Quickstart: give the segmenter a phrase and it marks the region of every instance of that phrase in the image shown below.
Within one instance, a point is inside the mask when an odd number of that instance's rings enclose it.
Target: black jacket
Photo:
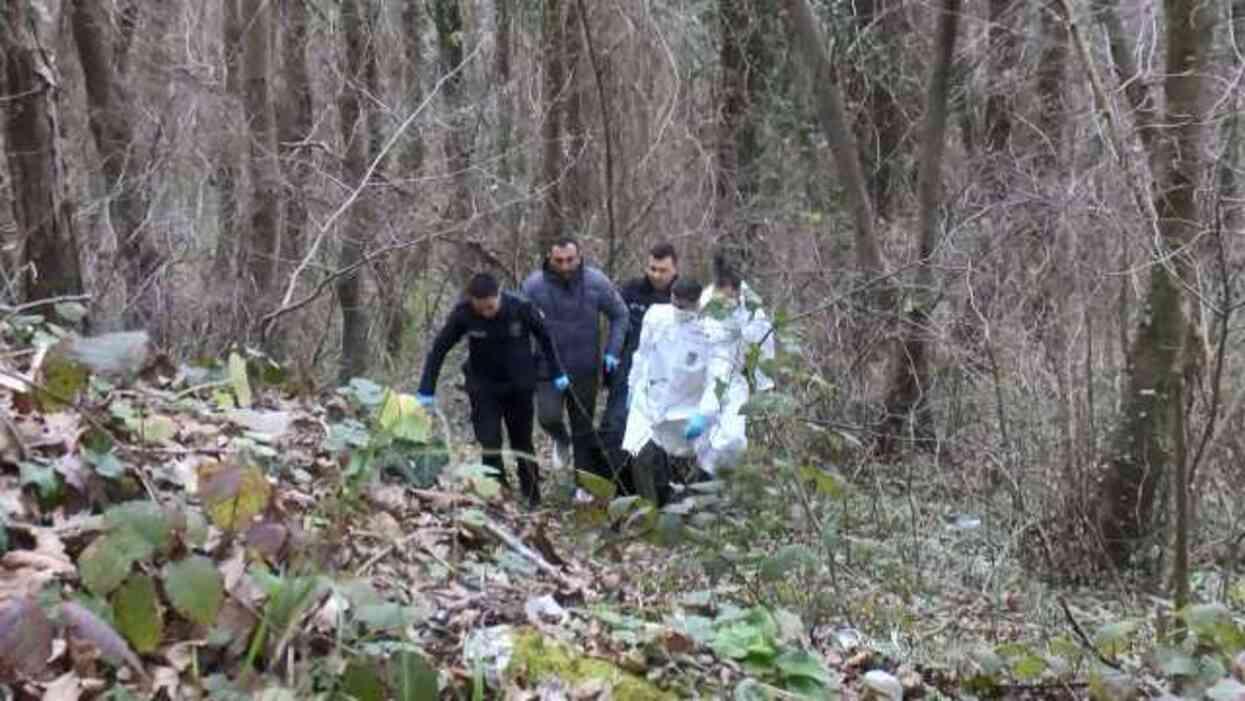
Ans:
[[[507,292],[502,294],[500,308],[495,318],[486,319],[476,314],[468,301],[464,300],[455,307],[427,355],[419,387],[420,394],[433,394],[446,355],[464,336],[468,336],[468,358],[463,367],[467,382],[468,391],[485,390],[501,393],[512,391],[532,391],[536,385],[536,365],[531,342],[535,336],[550,367],[561,368],[540,311],[530,302],[520,296]]]
[[[629,372],[632,356],[638,347],[643,317],[652,304],[671,303],[671,285],[662,292],[653,287],[647,276],[642,276],[626,281],[621,290],[621,295],[629,313],[629,324],[620,358],[622,365],[620,375],[625,378]]]

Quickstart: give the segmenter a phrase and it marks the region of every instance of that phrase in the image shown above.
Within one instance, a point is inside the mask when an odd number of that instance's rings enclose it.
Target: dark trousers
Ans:
[[[671,502],[673,495],[672,481],[687,484],[708,480],[712,478],[696,464],[694,456],[680,457],[672,456],[651,439],[640,451],[630,463],[630,471],[638,494],[661,507]]]
[[[599,428],[599,432],[604,452],[603,459],[614,475],[620,494],[627,495],[636,493],[629,464],[632,457],[621,448],[627,423],[629,386],[625,372],[621,369],[609,377],[609,394]]]
[[[610,476],[597,459],[599,439],[594,428],[593,419],[598,388],[598,379],[595,373],[570,376],[571,384],[565,392],[559,392],[550,380],[541,381],[537,394],[538,419],[541,426],[556,442],[573,447],[574,468],[606,477]],[[569,431],[566,420],[569,416]]]
[[[538,466],[534,460],[533,431],[533,392],[529,390],[510,390],[502,392],[480,389],[469,393],[471,405],[471,418],[475,435],[482,448],[482,462],[498,471],[500,481],[508,486],[503,457],[502,426],[504,422],[511,450],[517,456],[517,470],[521,492],[531,501],[539,500],[539,477]]]

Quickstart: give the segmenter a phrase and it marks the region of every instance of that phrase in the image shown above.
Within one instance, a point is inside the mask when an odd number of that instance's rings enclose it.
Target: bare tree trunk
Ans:
[[[719,82],[719,127],[717,135],[717,168],[714,224],[722,244],[744,261],[750,258],[754,233],[748,223],[746,208],[756,195],[755,166],[759,146],[753,112],[765,64],[763,38],[758,26],[760,9],[753,0],[718,0],[721,75]]]
[[[281,274],[285,273],[291,262],[299,259],[302,255],[308,216],[306,190],[313,174],[312,153],[308,145],[313,129],[313,98],[306,57],[309,27],[309,15],[305,0],[280,0],[285,29],[282,33],[284,92],[281,99],[282,107],[277,124],[279,148],[288,191],[284,201],[285,213],[281,239],[281,252],[282,264],[278,269]]]
[[[564,144],[569,157],[566,163],[566,176],[562,181],[565,216],[572,233],[581,237],[586,234],[591,223],[592,204],[596,199],[593,192],[592,159],[583,115],[586,103],[585,74],[581,69],[584,51],[583,38],[580,30],[580,5],[574,0],[567,0],[563,18],[562,35],[563,65],[565,72],[565,81],[562,88]]]
[[[521,162],[514,140],[515,88],[512,84],[513,40],[513,4],[507,0],[494,0],[495,23],[495,42],[494,73],[497,85],[497,108],[498,116],[497,139],[499,157],[498,162],[498,179],[501,184],[500,197],[507,207],[500,217],[504,228],[503,236],[508,235],[511,246],[511,265],[513,274],[517,277],[522,275],[519,265],[524,248],[521,211],[517,203],[519,192],[513,181],[519,174],[516,165]]]
[[[88,0],[74,0],[71,10],[72,29],[83,71],[88,103],[88,118],[108,191],[108,208],[112,227],[116,234],[127,294],[123,320],[127,327],[148,329],[158,341],[162,339],[156,280],[162,260],[143,228],[149,206],[143,180],[144,164],[137,153],[125,86],[127,77],[125,55],[135,21],[133,6],[111,18],[99,3]],[[130,31],[112,32],[114,24],[122,30],[128,27]]]
[[[458,70],[464,59],[463,41],[464,31],[460,0],[433,0],[433,15],[437,33],[440,70],[442,76],[449,76],[442,88],[449,114],[449,129],[444,146],[447,165],[455,188],[444,218],[461,226],[451,248],[452,266],[456,278],[464,285],[473,270],[474,253],[471,247],[470,221],[475,210],[470,174],[471,162],[471,129],[464,97],[464,71]]]
[[[903,109],[896,95],[897,83],[889,79],[892,74],[876,75],[871,71],[862,77],[866,84],[864,98],[867,107],[868,123],[866,127],[868,133],[862,153],[871,193],[878,217],[889,218],[896,189],[896,162],[904,134]],[[857,29],[861,36],[868,38],[867,45],[878,45],[876,52],[882,55],[882,60],[889,62],[898,52],[894,39],[910,31],[897,8],[888,8],[882,0],[860,0],[854,4]],[[887,66],[887,70],[902,70]]]
[[[246,282],[254,292],[261,308],[269,304],[279,262],[280,182],[274,111],[269,87],[271,74],[270,39],[271,5],[268,0],[243,0],[242,8],[243,28],[243,65],[244,111],[249,125],[251,185],[253,191],[249,231],[245,238],[244,255]],[[273,339],[274,343],[280,346],[280,339]]]
[[[11,180],[14,220],[17,225],[25,300],[30,301],[83,292],[83,287],[72,201],[67,196],[58,124],[57,83],[48,42],[35,35],[39,23],[29,2],[10,0],[4,5],[0,23],[0,52],[4,56],[3,79],[5,122],[5,146]]]
[[[985,110],[985,138],[987,151],[996,156],[996,162],[991,164],[993,169],[1000,167],[997,157],[1007,153],[1011,140],[1014,84],[1012,76],[1018,67],[1019,38],[1015,30],[1014,11],[1014,0],[989,0],[987,40],[988,56],[991,63],[990,81]],[[996,178],[996,184],[1002,185],[1002,181]]]
[[[932,430],[927,399],[929,384],[929,351],[928,328],[935,302],[933,257],[940,227],[939,214],[942,160],[945,147],[951,72],[962,0],[944,0],[938,26],[935,61],[930,78],[918,180],[920,253],[915,276],[915,298],[905,319],[902,341],[896,348],[891,368],[891,382],[886,401],[886,417],[880,430],[879,453],[893,454],[905,426],[911,421],[914,435],[926,439]]]
[[[346,59],[346,84],[342,88],[338,102],[342,140],[346,150],[343,166],[345,183],[352,189],[362,187],[372,155],[365,94],[368,64],[376,61],[362,0],[343,0],[341,7]],[[342,321],[342,351],[338,377],[340,384],[365,374],[367,364],[367,340],[368,322],[366,309],[363,303],[361,270],[356,270],[340,277],[336,286]],[[373,219],[370,193],[363,191],[351,209],[341,239],[338,265],[340,269],[356,268],[362,260]]]
[[[839,182],[844,189],[853,218],[857,264],[861,272],[872,280],[879,280],[883,271],[875,230],[874,215],[860,161],[859,149],[847,119],[841,89],[835,76],[820,29],[807,0],[782,0],[789,33],[793,35],[809,71],[816,100],[818,117],[836,163]],[[879,308],[889,309],[893,299],[888,286],[878,282],[870,297]]]
[[[543,119],[541,123],[542,157],[542,176],[541,181],[543,208],[540,233],[538,237],[539,254],[543,255],[547,253],[555,240],[564,233],[566,224],[561,191],[561,183],[564,160],[561,140],[562,134],[562,92],[564,88],[562,11],[560,0],[544,0],[542,19],[542,97]]]
[[[1153,531],[1153,508],[1158,488],[1170,469],[1179,470],[1184,463],[1174,452],[1171,433],[1183,400],[1182,356],[1188,336],[1182,282],[1191,268],[1186,249],[1200,229],[1196,192],[1201,166],[1200,159],[1203,75],[1209,26],[1208,6],[1196,0],[1165,0],[1167,49],[1164,88],[1167,103],[1162,132],[1151,132],[1150,161],[1163,167],[1155,172],[1154,206],[1157,211],[1159,232],[1152,269],[1147,298],[1148,313],[1140,324],[1132,350],[1133,366],[1123,411],[1123,424],[1116,456],[1111,462],[1099,491],[1100,525],[1108,557],[1117,566],[1126,566]],[[1176,499],[1187,500],[1187,485],[1179,483]]]
[[[218,155],[214,178],[219,195],[218,233],[211,276],[213,280],[233,280],[240,250],[237,224],[239,211],[237,154],[232,148],[224,147]],[[242,100],[241,52],[242,21],[239,0],[222,0],[222,51],[224,60],[226,100]],[[232,139],[227,134],[224,139],[227,145],[232,145]]]

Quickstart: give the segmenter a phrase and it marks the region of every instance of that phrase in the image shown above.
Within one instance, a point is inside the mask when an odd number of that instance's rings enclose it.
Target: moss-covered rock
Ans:
[[[532,627],[524,627],[513,631],[513,652],[505,675],[511,679],[523,679],[534,685],[552,678],[558,678],[572,687],[596,680],[608,683],[613,701],[673,701],[677,698],[674,694],[661,690],[645,679],[625,671],[610,662],[577,653],[564,643],[549,638]]]

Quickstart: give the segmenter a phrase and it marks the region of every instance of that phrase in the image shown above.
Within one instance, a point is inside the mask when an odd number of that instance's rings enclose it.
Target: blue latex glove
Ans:
[[[553,379],[553,386],[560,392],[564,392],[570,387],[570,379],[566,374],[562,374]]]
[[[689,419],[684,432],[684,438],[690,441],[700,436],[704,433],[707,426],[707,420],[703,415],[695,414]]]
[[[618,358],[612,354],[607,353],[604,357],[604,367],[607,374],[613,373],[619,366],[620,362]]]
[[[424,407],[432,407],[435,403],[435,396],[431,394],[417,393],[415,396],[418,403]]]

